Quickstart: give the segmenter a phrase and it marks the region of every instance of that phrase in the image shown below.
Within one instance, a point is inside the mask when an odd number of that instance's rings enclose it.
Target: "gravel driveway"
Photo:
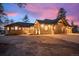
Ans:
[[[77,44],[75,40],[78,40],[78,38],[79,36],[76,35],[74,36],[71,35],[71,36],[63,35],[65,36],[61,35],[59,36],[57,35],[53,36],[0,36],[0,55],[3,56],[78,56],[79,54],[79,45],[78,41],[77,42]],[[73,40],[75,41],[72,41],[72,37],[73,37]]]

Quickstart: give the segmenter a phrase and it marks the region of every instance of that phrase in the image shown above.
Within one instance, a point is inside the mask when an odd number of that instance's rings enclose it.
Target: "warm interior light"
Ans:
[[[30,27],[30,29],[34,29],[34,27]]]
[[[22,30],[25,30],[24,26],[23,28],[22,26]]]
[[[9,30],[9,27],[7,27],[7,30]]]
[[[21,27],[19,27],[19,30],[21,30]]]
[[[45,30],[48,30],[48,26],[45,26]]]
[[[19,27],[15,26],[15,30],[18,30],[18,28]]]
[[[14,27],[11,27],[11,30],[14,30]]]
[[[44,24],[41,24],[41,27],[44,28]]]
[[[72,33],[72,28],[71,27],[67,27],[67,29],[66,27],[67,33]]]

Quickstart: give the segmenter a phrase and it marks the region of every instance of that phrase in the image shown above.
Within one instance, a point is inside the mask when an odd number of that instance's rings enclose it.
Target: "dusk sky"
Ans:
[[[58,11],[60,8],[64,8],[67,12],[66,16],[67,14],[67,19],[69,20],[66,20],[70,22],[73,21],[77,24],[79,25],[78,22],[79,24],[79,4],[75,3],[69,3],[71,4],[65,3],[66,4],[62,3],[58,4],[60,3],[26,3],[28,4],[24,7],[26,8],[21,8],[16,5],[17,4],[13,4],[9,3],[11,4],[5,3],[7,4],[3,4],[5,11],[7,14],[9,18],[10,19],[14,19],[16,21],[22,21],[22,20],[25,14],[26,15],[27,13],[29,20],[30,18],[30,22],[33,22],[37,19],[52,19],[52,20],[56,18],[57,16]]]

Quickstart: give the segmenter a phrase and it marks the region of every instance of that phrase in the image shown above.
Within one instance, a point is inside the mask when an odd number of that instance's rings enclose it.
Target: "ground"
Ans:
[[[28,36],[29,35],[20,35],[18,36],[0,36],[0,55],[3,56],[78,56],[79,54],[79,38],[78,40],[79,36],[79,35],[35,35],[37,36],[32,35]]]

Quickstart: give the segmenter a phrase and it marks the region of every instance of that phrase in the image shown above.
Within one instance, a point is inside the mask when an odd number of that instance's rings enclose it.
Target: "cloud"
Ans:
[[[27,4],[26,9],[27,10],[28,10],[31,15],[34,16],[35,16],[41,19],[47,18],[51,19],[50,18],[52,19],[56,17],[58,12],[58,9],[55,7],[51,7],[52,5],[51,6],[47,6],[39,4]]]
[[[46,18],[53,19],[57,17],[58,10],[56,9],[46,9],[48,10],[43,10],[42,14],[41,14],[40,18]]]
[[[72,15],[69,15],[65,17],[70,21],[76,20],[77,19],[73,16]]]
[[[7,15],[10,16],[15,16],[19,15],[19,13],[13,12],[8,12]]]

